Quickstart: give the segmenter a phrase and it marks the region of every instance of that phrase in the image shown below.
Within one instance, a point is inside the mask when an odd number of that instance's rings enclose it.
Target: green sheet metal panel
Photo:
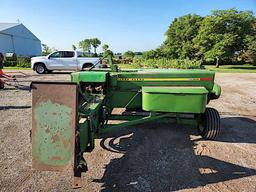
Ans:
[[[211,91],[211,99],[218,99],[220,97],[221,93],[221,88],[218,84],[214,83],[213,89]]]
[[[78,83],[79,84],[81,82],[106,82],[107,78],[107,74],[110,72],[102,71],[82,71],[84,72],[80,72],[72,73],[71,76],[71,81],[74,82]]]
[[[118,91],[112,91],[110,95],[108,105],[109,105],[113,108],[141,108],[142,104],[141,100],[142,102],[141,92],[135,91],[120,91],[116,90]]]
[[[186,87],[182,86],[170,87],[159,87],[152,86],[148,87],[143,87],[142,90],[143,92],[150,93],[165,93],[182,94],[206,94],[209,92],[203,87]]]
[[[143,86],[202,86],[209,90],[213,89],[214,81],[214,72],[205,70],[149,70],[143,70],[136,72],[127,72],[115,73],[111,73],[110,78],[111,76],[111,85],[116,87],[122,90],[137,89]]]
[[[33,104],[32,113],[32,168],[39,170],[68,171],[73,170],[75,142],[75,134],[77,118],[77,84],[49,83],[40,83],[32,82],[32,106]]]
[[[79,138],[80,144],[80,149],[81,151],[85,151],[88,146],[89,138],[89,129],[88,120],[86,118],[82,118],[79,120],[79,124],[80,140]]]
[[[147,111],[166,112],[170,112],[191,113],[204,113],[207,102],[207,97],[208,91],[203,87],[142,87],[142,106],[143,110]]]

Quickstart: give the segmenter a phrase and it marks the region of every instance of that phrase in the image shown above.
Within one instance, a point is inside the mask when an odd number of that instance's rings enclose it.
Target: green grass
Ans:
[[[251,65],[247,64],[243,65],[223,65],[218,68],[217,68],[213,65],[205,65],[204,67],[209,70],[217,72],[230,73],[256,73],[256,66]]]
[[[28,68],[13,66],[6,66],[8,67],[4,67],[4,71],[5,69],[8,70],[29,70],[32,68]]]
[[[206,65],[204,66],[207,70],[216,71],[214,72],[232,73],[256,73],[256,66],[251,65],[247,64],[243,65],[223,65],[218,68],[217,68],[213,65]],[[134,69],[138,68],[138,65],[134,64],[118,64],[119,68],[124,69]],[[29,70],[32,68],[27,68],[12,66],[13,67],[7,66],[9,67],[4,67],[4,69],[9,70]]]
[[[132,64],[118,64],[118,67],[122,69],[135,69],[139,68],[138,65]]]
[[[243,65],[223,65],[218,68],[215,67],[215,65],[205,65],[204,67],[208,70],[215,71],[215,72],[232,73],[256,73],[256,66],[251,65],[247,64]],[[133,64],[118,64],[118,66],[122,69],[134,69],[138,68],[138,66]]]

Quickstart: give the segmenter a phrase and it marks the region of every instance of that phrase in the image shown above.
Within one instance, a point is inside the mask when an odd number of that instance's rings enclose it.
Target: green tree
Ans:
[[[175,18],[173,22],[170,25],[168,29],[165,34],[166,35],[166,39],[162,46],[164,52],[166,56],[173,59],[177,59],[178,58],[183,59],[188,58],[193,59],[195,56],[196,51],[193,45],[192,39],[198,34],[199,27],[203,19],[200,15],[189,14],[178,18]]]
[[[242,60],[248,63],[256,64],[256,17],[254,21],[252,24],[252,32],[251,34],[246,36],[244,40],[245,48],[241,53],[241,55],[240,55]]]
[[[78,43],[78,44],[81,49],[85,52],[89,52],[90,55],[91,49],[91,43],[90,39],[85,39],[81,41]]]
[[[77,50],[76,44],[75,46],[73,43],[72,48],[74,51]]]
[[[103,57],[105,57],[105,58],[109,56],[113,57],[114,55],[114,53],[110,50],[109,49],[105,51],[104,50]]]
[[[227,10],[215,10],[212,15],[206,16],[202,22],[199,30],[197,36],[193,40],[194,46],[197,51],[197,55],[201,56],[203,58],[207,61],[211,62],[216,61],[216,67],[219,67],[219,61],[224,61],[230,60],[234,58],[236,54],[243,52],[246,48],[245,38],[252,33],[252,23],[254,19],[252,12],[248,11],[240,11],[240,12],[235,9],[231,9]]]
[[[42,44],[42,50],[43,48],[42,53],[43,55],[47,55],[51,53],[52,51],[49,46],[45,45],[47,44]]]
[[[135,57],[135,53],[132,51],[127,51],[124,53],[124,57],[128,58],[132,58],[131,59]]]
[[[252,36],[247,36],[245,40],[246,48],[242,54],[241,55],[242,60],[248,63],[251,63],[255,65],[256,63],[256,33],[254,37]]]
[[[101,44],[101,41],[97,38],[94,38],[90,39],[90,40],[92,47],[93,45],[94,50],[94,54],[97,55],[96,51],[97,47]]]
[[[104,50],[105,51],[109,49],[109,45],[105,44],[102,46],[103,51]]]
[[[104,51],[103,53],[103,57],[106,58],[109,56],[113,57],[114,55],[114,53],[109,49],[109,45],[105,44],[102,46],[102,47]]]
[[[158,59],[162,58],[166,56],[165,53],[164,53],[162,48],[157,48],[157,49],[144,52],[142,56],[144,59]]]

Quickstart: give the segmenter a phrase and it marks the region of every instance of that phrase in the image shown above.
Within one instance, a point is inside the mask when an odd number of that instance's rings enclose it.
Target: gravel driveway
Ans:
[[[222,132],[216,141],[204,141],[195,135],[196,131],[189,127],[169,123],[168,121],[150,123],[128,127],[97,140],[95,150],[90,154],[85,155],[90,170],[83,177],[83,188],[74,191],[155,191],[240,191],[256,191],[256,74],[232,74],[218,73],[215,80],[222,86],[223,92],[221,98],[210,103],[210,107],[214,107],[220,111]],[[31,146],[29,134],[31,127],[31,93],[29,89],[30,81],[35,80],[69,80],[69,73],[61,73],[38,75],[31,71],[7,71],[12,74],[16,74],[19,81],[18,87],[6,86],[5,90],[0,90],[0,115],[1,119],[0,130],[0,191],[73,191],[71,187],[72,179],[72,173],[39,172],[31,170]]]

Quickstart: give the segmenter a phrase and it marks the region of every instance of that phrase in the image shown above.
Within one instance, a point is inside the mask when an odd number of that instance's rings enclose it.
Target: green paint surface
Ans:
[[[184,87],[146,87],[142,89],[142,104],[143,110],[149,111],[164,112],[170,112],[193,113],[202,113],[205,111],[205,107],[207,102],[207,95],[208,91],[203,87],[190,87],[192,88]]]
[[[71,81],[74,82],[78,83],[83,82],[105,82],[107,77],[108,72],[102,71],[84,71],[82,72],[76,72],[71,74]]]
[[[39,103],[35,106],[34,115],[36,126],[33,142],[32,155],[40,164],[54,166],[63,166],[68,165],[72,161],[73,155],[74,146],[73,141],[73,130],[71,126],[71,114],[72,110],[70,107],[56,103],[52,103],[49,99],[48,101]]]
[[[110,103],[112,108],[117,107],[138,108],[142,107],[141,106],[142,100],[141,93],[140,93],[133,91],[112,91],[110,95],[109,103],[109,105]]]
[[[209,92],[203,87],[186,87],[179,86],[175,87],[142,87],[142,92],[153,93],[170,93],[177,94],[181,93],[188,94],[206,94]]]

